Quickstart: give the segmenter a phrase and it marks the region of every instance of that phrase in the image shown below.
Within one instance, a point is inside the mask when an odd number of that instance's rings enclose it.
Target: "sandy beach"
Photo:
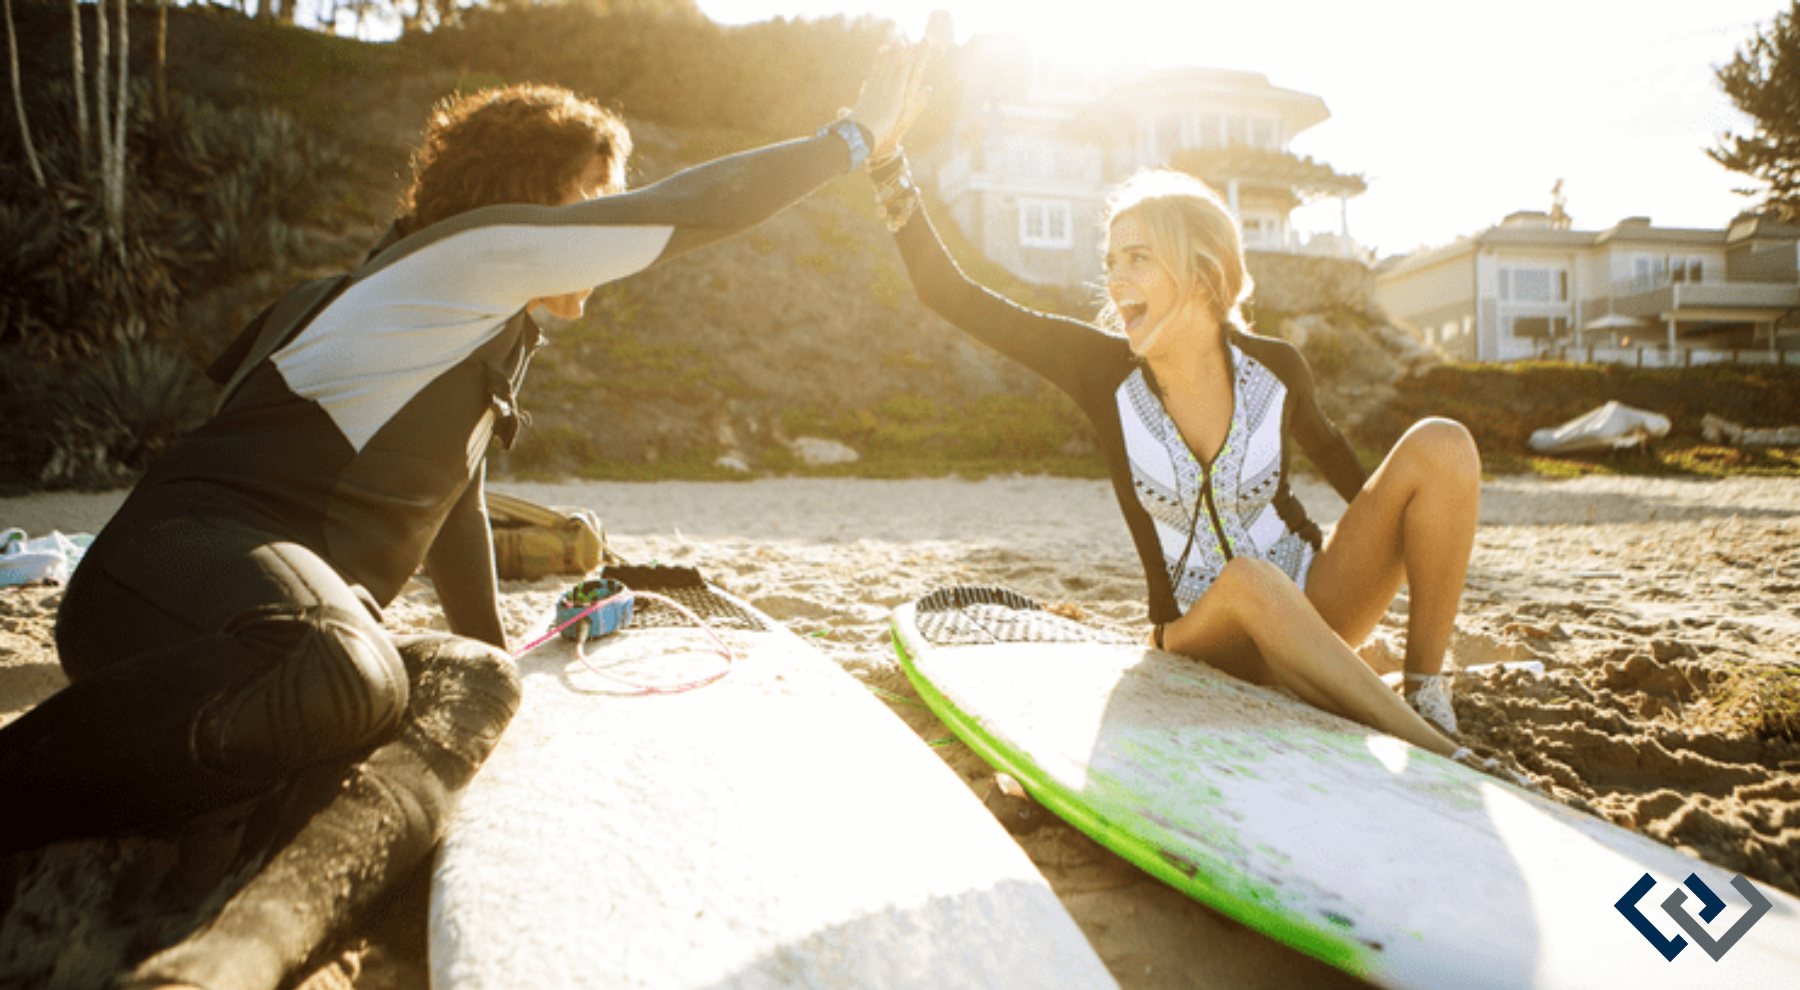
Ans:
[[[1791,893],[1800,894],[1800,745],[1743,735],[1731,685],[1745,670],[1796,665],[1800,651],[1800,483],[1790,479],[1689,480],[1594,477],[1561,482],[1507,477],[1484,484],[1482,523],[1450,664],[1458,670],[1501,661],[1537,660],[1543,672],[1457,673],[1457,708],[1466,743],[1521,770],[1558,799]],[[492,483],[492,487],[549,504],[590,507],[604,519],[614,549],[632,561],[690,565],[805,634],[843,668],[900,700],[915,697],[895,659],[886,624],[891,608],[950,582],[1006,585],[1045,601],[1074,603],[1094,623],[1139,633],[1144,615],[1142,575],[1106,482],[1005,476],[982,481],[767,480],[741,483]],[[1358,985],[1352,981],[1174,893],[1058,822],[1018,837],[1124,988]],[[29,587],[0,590],[0,724],[64,685],[50,641],[59,588]],[[48,494],[0,500],[0,527],[22,527],[28,534],[96,532],[117,505],[119,494]],[[521,635],[567,581],[550,579],[504,587],[508,632]],[[441,626],[429,585],[414,581],[388,614],[395,627]],[[1394,667],[1404,639],[1404,595],[1363,653],[1378,670]],[[983,798],[992,790],[991,773],[960,744],[937,749]],[[950,735],[923,708],[897,700],[889,704],[926,742]],[[1316,518],[1331,522],[1343,506],[1322,484],[1300,491]],[[382,978],[392,980],[419,978],[402,958]]]

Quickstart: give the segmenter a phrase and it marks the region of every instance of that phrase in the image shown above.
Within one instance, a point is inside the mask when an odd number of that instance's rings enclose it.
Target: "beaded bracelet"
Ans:
[[[875,187],[875,197],[878,211],[883,217],[890,232],[898,232],[908,222],[918,206],[919,191],[911,176],[909,166],[903,152],[897,151],[893,156],[870,166],[870,175]]]

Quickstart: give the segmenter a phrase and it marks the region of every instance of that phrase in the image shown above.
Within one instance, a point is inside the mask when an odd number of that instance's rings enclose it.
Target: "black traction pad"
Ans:
[[[1004,643],[1063,643],[1124,642],[1120,637],[1049,611],[1031,598],[1006,588],[977,586],[950,586],[933,591],[916,602],[914,620],[920,635],[934,646],[973,645]]]
[[[620,582],[628,589],[655,594],[676,602],[714,629],[729,629],[758,632],[773,631],[780,627],[760,614],[723,595],[704,580],[695,568],[652,566],[616,566],[603,569],[600,576]],[[629,628],[664,628],[692,626],[694,621],[679,611],[653,599],[641,598],[636,601]]]

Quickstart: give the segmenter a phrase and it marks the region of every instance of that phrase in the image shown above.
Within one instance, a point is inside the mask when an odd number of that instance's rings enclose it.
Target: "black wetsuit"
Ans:
[[[1203,593],[1231,557],[1242,555],[1273,561],[1304,587],[1306,570],[1320,545],[1320,533],[1288,486],[1290,447],[1297,443],[1346,501],[1354,499],[1367,477],[1352,447],[1318,407],[1311,372],[1300,352],[1285,341],[1232,331],[1227,334],[1234,386],[1232,421],[1226,440],[1211,464],[1202,464],[1190,451],[1163,406],[1159,387],[1149,369],[1135,358],[1126,339],[1087,324],[1022,308],[968,279],[949,257],[921,208],[895,237],[920,300],[955,326],[1032,369],[1069,395],[1094,425],[1119,505],[1138,550],[1147,580],[1150,620],[1158,624],[1176,620]]]
[[[517,676],[506,654],[482,490],[484,460],[492,435],[509,443],[519,424],[517,392],[540,333],[522,311],[529,300],[592,288],[755,225],[816,189],[851,163],[844,139],[825,134],[691,168],[645,189],[561,207],[502,206],[468,211],[381,249],[305,319],[299,332],[244,375],[209,422],[183,438],[149,471],[85,554],[60,607],[56,644],[72,685],[0,731],[0,791],[11,811],[0,816],[0,852],[29,849],[57,839],[158,830],[232,808],[280,803],[289,822],[267,862],[204,930],[145,962],[129,982],[189,982],[211,989],[271,987],[435,844],[453,798],[493,747],[518,702]],[[379,612],[424,563],[455,635],[395,637],[381,629]]]

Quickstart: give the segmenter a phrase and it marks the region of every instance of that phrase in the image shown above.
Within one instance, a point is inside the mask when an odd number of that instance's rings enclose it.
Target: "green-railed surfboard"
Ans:
[[[1107,636],[1006,589],[953,587],[895,609],[895,643],[910,679],[937,715],[992,766],[1014,777],[1049,810],[1174,888],[1295,948],[1380,986],[1413,990],[1448,988],[1667,988],[1800,986],[1800,900],[1281,694],[1235,680],[1199,662]]]

